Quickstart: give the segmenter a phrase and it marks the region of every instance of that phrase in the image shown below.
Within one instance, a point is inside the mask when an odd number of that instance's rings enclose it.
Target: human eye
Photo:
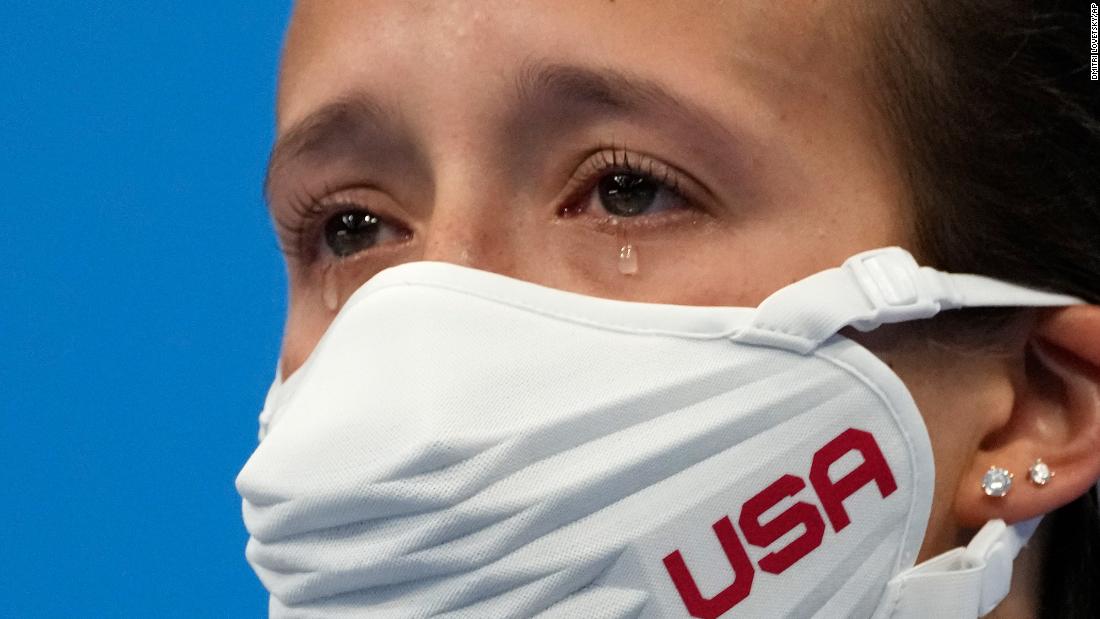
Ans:
[[[364,195],[355,195],[365,193],[352,191],[328,194],[315,198],[311,197],[295,200],[291,206],[291,222],[277,222],[284,251],[307,263],[320,259],[339,261],[386,245],[404,242],[411,238],[411,231],[395,219],[382,214]]]
[[[571,197],[558,212],[563,217],[587,216],[599,222],[608,221],[623,225],[653,225],[661,221],[698,212],[682,186],[684,174],[650,156],[633,153],[621,147],[600,150],[584,162],[574,175],[571,184],[574,188],[570,193]]]
[[[325,220],[322,239],[327,251],[337,258],[345,258],[382,244],[406,239],[408,235],[407,230],[384,220],[366,208],[351,204],[343,204],[338,207],[338,211]]]

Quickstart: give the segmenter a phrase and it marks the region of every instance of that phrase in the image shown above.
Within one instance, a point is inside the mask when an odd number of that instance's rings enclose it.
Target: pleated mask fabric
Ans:
[[[276,380],[261,415],[261,442],[237,478],[249,540],[245,554],[270,594],[273,617],[775,617],[782,616],[867,617],[904,607],[886,585],[915,564],[930,510],[935,471],[927,432],[912,398],[899,378],[869,351],[835,332],[847,324],[866,329],[968,305],[1060,305],[1076,301],[970,276],[950,276],[920,268],[899,248],[872,251],[781,291],[758,308],[692,307],[623,302],[574,294],[452,264],[421,262],[392,267],[371,279],[348,300],[305,364],[286,383]]]

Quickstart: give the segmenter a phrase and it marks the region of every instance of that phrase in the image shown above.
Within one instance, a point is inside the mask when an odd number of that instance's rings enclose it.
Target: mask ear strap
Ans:
[[[990,520],[975,536],[968,546],[953,549],[900,573],[889,582],[875,619],[914,619],[928,617],[940,619],[969,619],[987,614],[1004,599],[1010,588],[1013,561],[1037,528],[1041,517],[1009,526],[1002,520]]]
[[[731,335],[734,341],[781,348],[807,354],[845,327],[851,326],[862,331],[870,331],[884,324],[930,318],[941,311],[966,307],[1055,307],[1084,303],[1076,297],[1040,291],[978,275],[944,273],[928,267],[920,267],[907,251],[899,247],[888,247],[860,253],[848,259],[841,267],[825,270],[781,289],[766,299],[758,308],[750,326]]]

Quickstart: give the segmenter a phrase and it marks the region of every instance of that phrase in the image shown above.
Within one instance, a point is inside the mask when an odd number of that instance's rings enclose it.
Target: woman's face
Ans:
[[[270,179],[270,200],[290,257],[291,305],[283,365],[290,372],[304,360],[334,315],[334,296],[342,300],[381,268],[418,259],[454,262],[584,294],[640,301],[706,305],[755,305],[772,291],[865,249],[907,241],[899,171],[867,93],[865,62],[852,42],[855,28],[839,9],[820,2],[571,2],[475,2],[326,0],[299,2],[286,48],[278,102],[278,147]],[[624,276],[618,268],[621,247],[630,244],[637,257],[637,273]],[[339,215],[359,210],[347,223]]]
[[[873,104],[870,61],[861,50],[864,25],[837,2],[671,2],[628,0],[483,2],[310,0],[298,2],[286,45],[278,98],[278,140],[268,181],[269,200],[288,258],[291,298],[282,359],[286,375],[303,363],[347,295],[384,267],[416,260],[449,261],[575,292],[620,299],[678,304],[753,306],[779,288],[872,247],[910,244],[907,195],[895,149]],[[932,435],[938,468],[935,512],[924,555],[956,543],[948,526],[951,497],[967,455],[979,439],[946,423],[1001,391],[981,387],[981,362],[953,368],[930,352],[905,350],[884,353],[915,394]],[[620,255],[627,244],[637,258],[637,272],[624,275]],[[950,389],[972,374],[967,395]]]

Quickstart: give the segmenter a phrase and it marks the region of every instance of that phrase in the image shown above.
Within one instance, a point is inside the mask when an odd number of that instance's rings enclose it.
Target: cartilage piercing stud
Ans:
[[[1034,484],[1040,486],[1046,485],[1054,475],[1054,473],[1047,464],[1040,459],[1036,459],[1035,463],[1031,465],[1028,470],[1029,479]]]

